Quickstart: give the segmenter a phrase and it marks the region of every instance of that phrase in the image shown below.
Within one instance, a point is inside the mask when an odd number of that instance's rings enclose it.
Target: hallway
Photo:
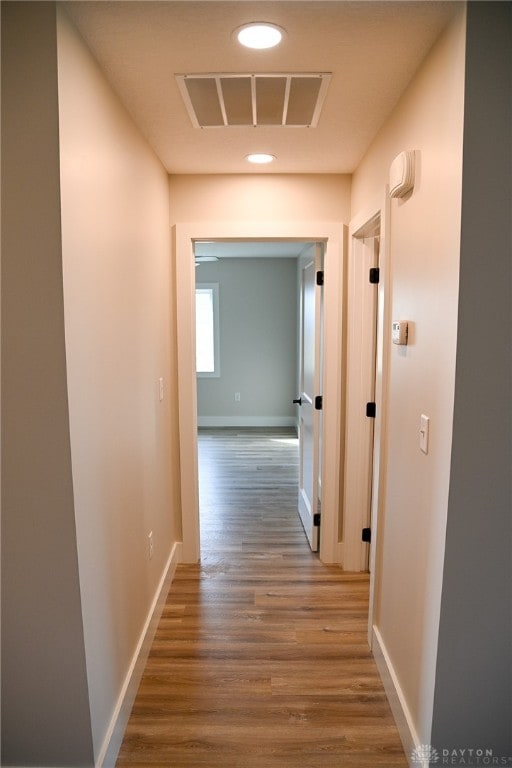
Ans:
[[[200,566],[179,566],[167,600],[117,762],[118,768],[158,766],[162,768],[297,768],[369,767],[400,768],[407,766],[394,721],[366,640],[368,581],[366,574],[343,574],[337,567],[326,567],[310,552],[295,508],[298,460],[297,442],[291,430],[202,430],[199,437],[202,557]]]

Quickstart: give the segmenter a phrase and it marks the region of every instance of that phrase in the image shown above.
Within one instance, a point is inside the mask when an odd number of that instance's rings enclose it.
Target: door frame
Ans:
[[[349,230],[349,249],[347,283],[347,345],[345,479],[343,506],[344,511],[342,544],[343,566],[347,571],[366,571],[369,567],[369,545],[362,540],[362,529],[370,525],[372,496],[375,419],[365,415],[366,402],[376,401],[377,358],[379,285],[371,285],[369,281],[369,266],[378,266],[374,260],[374,254],[369,254],[367,241],[378,233],[380,239],[381,216],[380,210],[360,226],[351,224]],[[371,337],[371,347],[367,344]]]
[[[373,617],[378,605],[379,595],[381,552],[382,543],[379,537],[379,520],[383,511],[387,455],[387,402],[391,337],[391,294],[390,243],[390,214],[391,208],[387,185],[383,194],[377,198],[374,203],[353,218],[349,227],[350,259],[353,252],[352,239],[360,235],[380,216],[380,244],[379,263],[380,277],[378,287],[377,330],[375,372],[375,390],[376,416],[374,426],[372,468],[371,501],[370,586],[369,593],[368,641],[371,648],[373,641]]]
[[[337,563],[339,555],[338,539],[340,500],[339,478],[342,467],[342,436],[344,432],[344,419],[339,394],[342,388],[343,313],[342,300],[344,289],[346,265],[346,248],[348,228],[340,222],[217,222],[177,223],[172,228],[172,240],[175,269],[179,440],[182,524],[182,558],[185,563],[199,562],[200,549],[197,438],[197,407],[195,361],[195,266],[193,252],[194,242],[199,240],[240,241],[262,241],[292,240],[324,243],[324,351],[323,384],[324,426],[322,433],[322,522],[320,532],[320,559],[326,563]]]

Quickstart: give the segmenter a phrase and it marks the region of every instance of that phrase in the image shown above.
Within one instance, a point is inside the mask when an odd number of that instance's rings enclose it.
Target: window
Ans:
[[[204,284],[196,284],[196,374],[201,377],[220,377],[219,362],[219,318],[218,303],[219,291],[218,284]]]

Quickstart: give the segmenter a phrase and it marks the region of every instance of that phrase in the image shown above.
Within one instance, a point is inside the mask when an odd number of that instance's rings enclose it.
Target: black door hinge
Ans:
[[[368,402],[366,405],[366,416],[370,418],[375,418],[376,416],[376,403],[374,402]]]
[[[313,515],[313,525],[316,526],[320,526],[321,517],[321,513],[318,512]]]
[[[362,541],[368,543],[372,542],[371,541],[371,528],[367,527],[362,529]]]
[[[316,285],[319,286],[323,286],[324,284],[324,271],[322,270],[316,272]]]
[[[316,410],[322,410],[323,406],[323,396],[321,395],[317,395],[319,396],[315,396],[315,402],[314,400]]]
[[[378,284],[380,279],[380,270],[378,267],[374,267],[369,269],[369,280],[370,284]]]

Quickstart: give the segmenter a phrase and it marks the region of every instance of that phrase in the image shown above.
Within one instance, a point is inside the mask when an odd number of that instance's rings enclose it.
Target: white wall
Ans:
[[[252,175],[170,176],[171,212],[171,224],[183,222],[243,222],[257,221],[280,222],[295,221],[348,222],[350,218],[350,175],[294,175],[250,174]]]
[[[393,318],[410,321],[409,345],[391,348],[387,410],[387,475],[380,530],[376,580],[377,600],[374,621],[409,716],[409,727],[422,744],[430,740],[448,500],[452,433],[456,344],[461,212],[463,99],[465,38],[465,9],[462,4],[455,18],[433,48],[356,171],[353,181],[352,212],[358,215],[385,187],[391,161],[401,150],[417,150],[419,155],[415,189],[410,199],[392,202],[389,231],[391,274],[391,311]],[[428,456],[419,451],[419,429],[421,413],[430,416],[430,443]]]
[[[87,671],[95,757],[100,754],[114,709],[173,544],[181,537],[175,468],[178,464],[172,406],[176,399],[171,363],[173,352],[170,319],[170,241],[167,174],[120,104],[65,13],[60,12],[58,30],[63,265],[66,348],[74,494]],[[148,532],[153,531],[154,557],[149,561]],[[165,397],[160,403],[158,379],[164,379]]]
[[[214,263],[204,263],[196,268],[196,282],[219,283],[220,377],[197,377],[198,426],[280,426],[295,424],[295,408],[291,402],[295,394],[297,361],[296,354],[297,303],[296,298],[296,264],[294,259],[272,258],[227,258]],[[235,402],[234,393],[240,392],[240,402]]]

